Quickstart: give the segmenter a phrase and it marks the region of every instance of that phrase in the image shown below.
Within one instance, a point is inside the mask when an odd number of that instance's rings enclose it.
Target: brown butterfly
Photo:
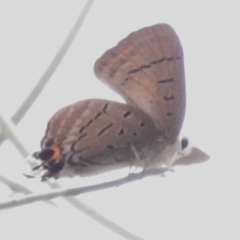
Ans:
[[[105,52],[95,63],[94,70],[97,77],[124,98],[127,104],[107,100],[93,99],[80,101],[59,110],[49,121],[45,135],[41,142],[41,151],[33,154],[35,158],[42,160],[42,164],[36,168],[43,167],[46,171],[42,178],[44,181],[50,177],[58,177],[68,175],[96,174],[100,172],[126,166],[139,166],[143,168],[161,167],[165,162],[169,167],[181,155],[188,145],[188,140],[178,138],[185,115],[185,87],[183,53],[179,39],[173,29],[168,24],[160,24],[144,28],[132,33],[124,39],[115,47]]]

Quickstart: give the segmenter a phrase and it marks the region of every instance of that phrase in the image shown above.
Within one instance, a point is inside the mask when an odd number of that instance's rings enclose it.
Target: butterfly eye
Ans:
[[[46,150],[42,150],[38,155],[38,158],[44,161],[50,159],[54,154],[55,153],[54,150],[50,149],[44,149]]]
[[[187,148],[187,147],[189,144],[189,140],[186,138],[184,138],[181,140],[181,144],[182,150],[186,148]]]

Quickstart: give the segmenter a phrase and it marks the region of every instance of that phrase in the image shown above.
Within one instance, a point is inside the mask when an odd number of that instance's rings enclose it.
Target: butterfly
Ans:
[[[170,167],[180,156],[185,155],[184,151],[189,145],[187,138],[179,138],[180,133],[184,118],[186,101],[184,67],[183,50],[179,39],[172,27],[166,24],[158,24],[153,26],[143,28],[129,35],[115,46],[107,51],[95,62],[94,71],[98,79],[107,85],[124,98],[126,104],[102,99],[89,99],[77,102],[61,109],[52,116],[47,125],[46,131],[41,143],[41,151],[34,153],[34,157],[43,162],[34,169],[41,168],[45,169],[42,180],[54,177],[95,174],[126,166],[136,166],[144,168],[162,167],[163,163]]]

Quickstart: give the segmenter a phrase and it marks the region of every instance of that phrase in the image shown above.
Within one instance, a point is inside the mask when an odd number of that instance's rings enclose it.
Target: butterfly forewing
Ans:
[[[173,29],[168,24],[159,24],[154,26],[145,28],[132,33],[126,38],[119,42],[117,46],[109,50],[99,59],[95,62],[95,72],[98,78],[111,87],[122,96],[123,96],[127,103],[143,110],[151,117],[160,131],[163,132],[168,142],[174,142],[179,134],[184,117],[185,109],[185,90],[184,69],[182,48],[179,40]]]

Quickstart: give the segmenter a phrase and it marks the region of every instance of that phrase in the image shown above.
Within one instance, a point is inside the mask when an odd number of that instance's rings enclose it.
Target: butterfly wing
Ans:
[[[58,111],[50,120],[44,137],[41,144],[43,149],[47,148],[49,145],[54,144],[60,147],[65,162],[75,166],[80,166],[83,172],[88,167],[96,166],[94,167],[113,165],[124,161],[129,163],[131,160],[132,152],[131,147],[135,147],[140,154],[143,147],[148,146],[151,141],[156,141],[156,137],[159,136],[159,132],[151,118],[141,110],[129,105],[106,100],[93,99],[81,101],[66,107]]]
[[[159,24],[154,26],[141,29],[132,33],[124,39],[115,47],[107,51],[96,61],[94,69],[97,77],[112,88],[122,96],[128,104],[138,107],[148,114],[154,121],[158,129],[164,133],[167,142],[174,142],[179,134],[183,122],[185,111],[185,85],[184,72],[183,53],[181,44],[174,30],[168,24]]]

